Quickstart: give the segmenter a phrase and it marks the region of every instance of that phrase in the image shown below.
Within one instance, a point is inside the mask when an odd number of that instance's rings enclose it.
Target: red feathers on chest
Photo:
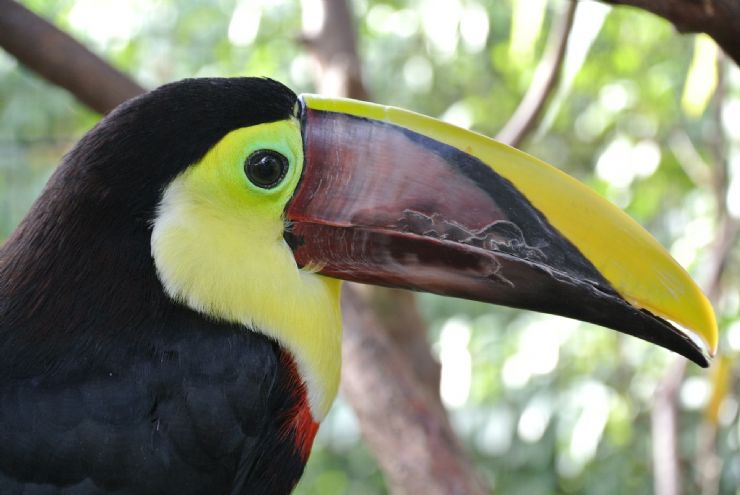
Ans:
[[[308,459],[319,424],[314,419],[311,412],[305,383],[299,374],[294,359],[287,351],[283,351],[281,357],[281,365],[285,367],[289,378],[287,391],[291,396],[291,404],[286,413],[281,429],[281,433],[286,440],[291,439],[298,454],[304,462]]]

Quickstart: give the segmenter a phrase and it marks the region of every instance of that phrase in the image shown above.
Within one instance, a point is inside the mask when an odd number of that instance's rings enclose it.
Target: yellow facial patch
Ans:
[[[293,355],[301,375],[305,379],[312,413],[317,422],[324,418],[337,392],[341,362],[341,320],[339,304],[340,281],[298,269],[291,250],[283,239],[284,225],[283,212],[300,179],[303,163],[303,149],[299,123],[293,119],[233,130],[210,150],[200,162],[191,166],[169,184],[163,195],[154,224],[150,246],[160,279],[169,296],[201,313],[221,320],[240,323],[275,339]],[[287,159],[288,169],[281,181],[270,189],[261,188],[250,181],[245,172],[245,160],[254,153],[263,150],[277,152]]]

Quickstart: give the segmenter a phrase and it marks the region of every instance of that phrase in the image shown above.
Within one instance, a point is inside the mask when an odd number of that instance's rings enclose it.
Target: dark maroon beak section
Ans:
[[[394,124],[336,112],[317,110],[304,106],[302,117],[305,155],[303,177],[286,211],[289,228],[286,236],[299,266],[308,267],[325,275],[351,281],[430,292],[564,315],[614,328],[672,349],[704,365],[707,361],[699,349],[665,321],[626,302],[600,273],[511,183],[470,154]]]
[[[352,281],[413,289],[509,305],[555,311],[560,308],[557,294],[566,290],[610,291],[608,284],[578,251],[549,226],[546,221],[507,181],[463,153],[395,126],[342,114],[306,109],[303,122],[305,150],[303,178],[287,210],[295,256],[299,265],[317,267],[322,274]],[[567,272],[554,276],[548,258],[555,258]],[[561,278],[580,281],[558,288]],[[558,289],[543,300],[542,291],[547,288]]]

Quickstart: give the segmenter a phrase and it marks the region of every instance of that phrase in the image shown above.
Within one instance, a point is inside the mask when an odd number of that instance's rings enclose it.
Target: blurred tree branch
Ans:
[[[717,60],[717,87],[713,98],[712,115],[714,130],[710,144],[713,164],[710,183],[715,201],[716,217],[716,235],[710,251],[711,255],[708,279],[706,285],[707,294],[715,307],[719,304],[723,295],[723,283],[722,276],[731,258],[732,249],[736,244],[740,227],[740,221],[729,212],[727,201],[730,174],[729,167],[727,137],[722,125],[722,114],[726,97],[726,58],[720,50]],[[722,355],[721,350],[711,375],[712,398],[698,430],[697,453],[698,480],[702,495],[716,495],[719,491],[719,482],[723,462],[717,452],[716,446],[720,407],[731,379],[731,367],[726,355]]]
[[[123,101],[144,92],[142,87],[93,53],[71,37],[13,0],[0,0],[0,46],[26,66],[50,82],[66,89],[87,106],[102,114],[107,113]]]
[[[735,62],[740,65],[740,2],[736,0],[601,0],[602,2],[617,5],[624,5],[636,7],[650,12],[664,18],[673,24],[677,31],[683,33],[692,33],[703,32],[712,37]]]
[[[304,45],[313,57],[318,68],[317,73],[321,75],[317,80],[317,89],[322,94],[347,97],[363,100],[368,100],[368,94],[362,79],[361,63],[358,54],[353,17],[349,3],[344,0],[301,0],[304,19],[303,33],[299,37],[300,43]]]
[[[679,456],[678,437],[678,421],[677,404],[678,394],[684,379],[687,361],[682,357],[674,360],[661,380],[656,390],[651,411],[652,447],[655,495],[681,495],[683,491],[682,470]]]
[[[538,65],[528,90],[516,110],[500,132],[496,135],[496,139],[517,148],[522,142],[534,129],[550,96],[557,86],[577,6],[577,0],[568,0],[568,4],[553,23],[547,43],[547,47],[542,59]]]
[[[708,296],[715,304],[719,302],[722,292],[722,275],[727,263],[730,258],[731,250],[737,239],[740,221],[731,215],[728,209],[727,199],[730,176],[728,154],[728,145],[722,122],[722,113],[725,102],[726,92],[726,64],[725,57],[720,50],[718,54],[717,67],[717,87],[715,91],[713,105],[713,122],[714,130],[710,144],[713,163],[710,176],[710,183],[715,202],[717,225],[717,234],[712,247],[712,254],[709,277],[706,286]]]
[[[322,94],[365,100],[369,99],[369,93],[362,80],[362,65],[357,51],[354,23],[349,3],[345,0],[303,0],[304,19],[307,11],[314,16],[312,20],[305,20],[306,25],[300,39],[314,59],[317,87]],[[379,288],[363,292],[366,302],[375,307],[384,327],[413,365],[414,372],[419,380],[427,389],[431,397],[438,401],[439,375],[439,365],[429,350],[426,327],[416,309],[415,296],[407,291]]]
[[[713,138],[710,144],[712,159],[708,180],[697,181],[697,186],[708,188],[714,199],[715,207],[716,234],[711,244],[708,275],[703,286],[712,304],[716,307],[720,301],[723,293],[722,276],[729,261],[740,230],[740,222],[730,214],[727,203],[728,183],[729,176],[726,137],[722,127],[721,115],[725,98],[725,57],[720,50],[717,61],[718,83],[713,100]],[[661,380],[657,390],[652,411],[653,460],[655,476],[654,483],[656,495],[681,495],[683,486],[678,445],[678,431],[677,406],[678,394],[686,372],[686,360],[677,358]],[[696,462],[699,486],[703,495],[713,495],[718,494],[722,460],[715,451],[719,404],[709,404],[715,410],[706,415],[697,432],[698,436]],[[729,365],[722,363],[724,356],[720,355],[717,359],[720,363],[712,375],[713,395],[726,386],[722,381],[729,380]],[[722,401],[721,396],[712,402]]]
[[[364,437],[383,470],[392,494],[484,494],[488,491],[467,457],[453,431],[439,397],[439,365],[431,353],[427,339],[427,329],[416,308],[415,296],[408,291],[379,288],[346,283],[343,296],[344,333],[343,348],[342,392],[357,415]],[[304,32],[300,39],[314,58],[318,91],[329,95],[368,99],[369,94],[363,82],[361,64],[356,45],[354,22],[349,3],[345,0],[303,0]]]
[[[391,493],[402,495],[483,495],[489,492],[465,455],[445,415],[440,412],[425,390],[419,384],[408,356],[399,350],[378,320],[376,313],[362,296],[368,288],[355,286],[344,292],[342,302],[345,326],[344,355],[354,363],[343,368],[342,385],[343,393],[358,415],[365,439],[377,458],[385,474]]]

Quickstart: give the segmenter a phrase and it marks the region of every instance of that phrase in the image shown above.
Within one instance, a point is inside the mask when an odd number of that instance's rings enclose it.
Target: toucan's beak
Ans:
[[[706,367],[717,346],[716,320],[709,302],[689,276],[647,232],[624,213],[580,183],[536,158],[480,135],[408,111],[361,102],[303,95],[301,120],[305,151],[304,174],[286,213],[291,226],[286,236],[300,265],[333,277],[372,284],[413,289],[558,314],[606,326],[666,347]]]

